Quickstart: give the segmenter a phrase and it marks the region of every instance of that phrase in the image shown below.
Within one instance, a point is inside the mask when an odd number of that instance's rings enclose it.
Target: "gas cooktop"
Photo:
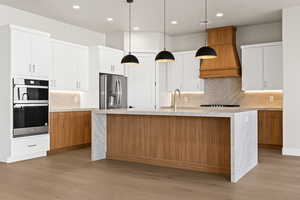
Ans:
[[[218,107],[224,108],[222,107],[227,108],[233,108],[240,107],[240,105],[234,105],[230,104],[232,105],[220,104],[203,104],[205,105],[200,105],[200,107],[209,107],[216,108],[214,107],[220,108]]]

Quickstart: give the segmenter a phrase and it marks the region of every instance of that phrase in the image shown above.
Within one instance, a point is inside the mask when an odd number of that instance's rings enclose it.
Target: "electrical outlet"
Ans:
[[[274,96],[269,96],[269,102],[272,103],[274,102]]]
[[[188,103],[189,99],[188,97],[184,97],[184,102],[187,103]]]

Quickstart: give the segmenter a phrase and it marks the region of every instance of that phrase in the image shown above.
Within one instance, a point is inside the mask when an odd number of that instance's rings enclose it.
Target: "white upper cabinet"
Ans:
[[[72,57],[70,52],[71,48],[67,45],[63,43],[57,41],[53,41],[52,44],[53,65],[52,68],[50,78],[51,79],[50,84],[51,89],[60,90],[71,90],[75,89],[76,81],[74,78],[75,72],[72,61]]]
[[[64,42],[55,40],[52,40],[52,46],[53,64],[51,72],[51,78],[50,85],[51,89],[58,90],[83,91],[88,91],[88,75],[89,69],[88,52],[88,48],[83,46],[78,45]]]
[[[263,48],[259,47],[254,47],[250,48],[246,48],[242,50],[242,82],[243,90],[263,90]]]
[[[78,77],[78,85],[79,89],[83,91],[87,91],[88,89],[89,65],[88,48],[79,48],[77,49],[78,61],[78,72],[77,72],[79,76]]]
[[[14,30],[16,31],[12,31],[12,69],[14,76],[30,76],[31,74],[31,56],[30,49],[31,43],[30,34],[22,31],[20,31]]]
[[[107,73],[112,74],[123,75],[125,74],[125,70],[124,65],[121,64],[121,61],[124,55],[124,52],[120,50],[102,46],[98,46],[96,47],[92,47],[91,49],[91,53],[92,63],[98,68],[98,72],[101,73]]]
[[[179,89],[186,92],[203,91],[204,89],[204,80],[199,78],[199,74],[200,62],[199,60],[195,58],[195,53],[194,51],[191,51],[187,52],[180,52],[174,53],[175,58],[175,62],[171,63],[168,64],[167,68],[168,90],[172,92],[173,91],[178,88]]]
[[[200,66],[200,60],[196,58],[195,57],[196,52],[188,52],[183,55],[184,59],[183,72],[183,86],[182,90],[185,91],[203,91],[204,89],[204,80],[199,78],[200,76],[199,72]]]
[[[153,109],[157,106],[156,99],[156,89],[155,85],[156,81],[156,71],[155,54],[149,54],[135,53],[140,63],[139,65],[127,65],[128,79],[128,106],[136,108],[149,108]]]
[[[280,90],[283,88],[283,84],[282,77],[283,79],[282,70],[283,63],[282,59],[283,55],[282,54],[282,42],[278,42],[274,43],[269,43],[265,44],[242,46],[242,88],[244,91],[251,90]]]
[[[12,26],[11,33],[12,50],[11,48],[12,55],[12,71],[13,76],[31,77],[35,78],[48,79],[49,75],[49,72],[51,64],[51,49],[49,35],[45,33],[41,33],[36,31],[29,32],[31,31],[26,29],[21,28],[17,28]]]
[[[32,70],[32,74],[33,76],[49,78],[49,71],[51,67],[51,45],[49,37],[34,35],[31,38],[31,50]]]
[[[182,90],[183,86],[183,74],[184,56],[181,54],[179,54],[175,53],[174,56],[175,58],[175,62],[172,62],[168,63],[167,70],[168,88],[168,90],[172,92],[176,89],[178,89]]]
[[[283,87],[283,54],[282,45],[276,45],[272,46],[264,47],[264,88],[267,90],[275,90],[282,89]]]

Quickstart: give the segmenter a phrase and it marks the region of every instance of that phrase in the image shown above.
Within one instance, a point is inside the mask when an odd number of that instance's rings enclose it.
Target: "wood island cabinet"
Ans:
[[[259,111],[258,118],[259,123],[258,130],[259,128],[258,135],[259,145],[260,147],[271,148],[281,149],[282,147],[282,137],[283,133],[282,126],[282,111]]]
[[[113,160],[117,160],[137,162],[154,165],[199,171],[216,173],[230,175],[230,118],[198,117],[162,116],[130,115],[108,115],[107,120],[107,158]]]
[[[56,150],[65,149],[87,145],[91,143],[91,112],[58,112],[50,113],[50,152]]]

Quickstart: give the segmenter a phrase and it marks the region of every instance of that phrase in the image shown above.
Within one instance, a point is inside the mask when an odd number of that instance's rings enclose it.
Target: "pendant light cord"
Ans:
[[[164,50],[166,50],[166,0],[164,0]]]
[[[131,54],[131,3],[129,3],[129,54]]]
[[[205,0],[205,30],[207,35],[208,23],[208,13],[207,15],[208,9],[207,0]],[[208,46],[208,36],[206,36],[205,45]]]

